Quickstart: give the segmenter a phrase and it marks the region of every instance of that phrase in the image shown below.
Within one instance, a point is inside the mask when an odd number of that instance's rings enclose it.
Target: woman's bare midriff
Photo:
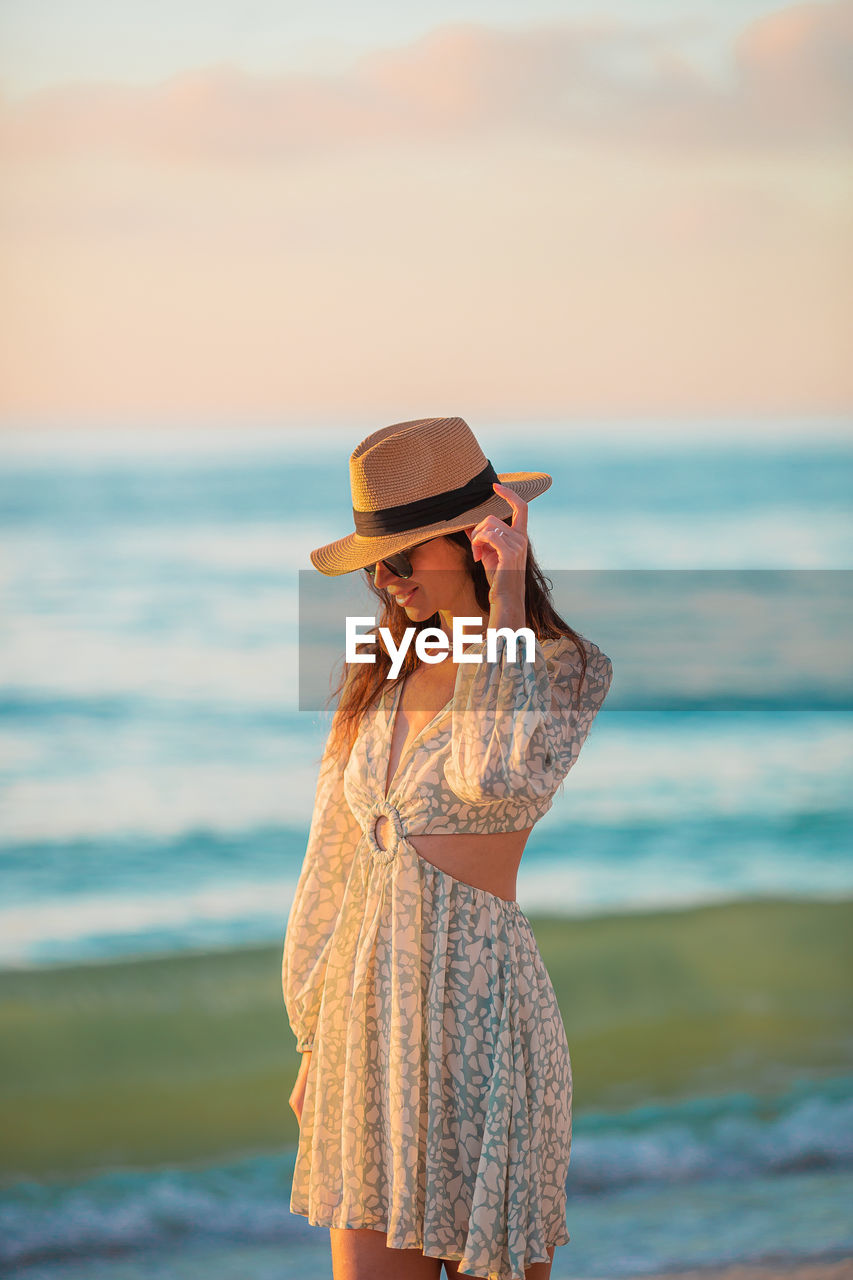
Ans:
[[[509,900],[516,900],[516,878],[523,851],[532,826],[522,830],[489,834],[461,833],[407,836],[408,841],[420,856],[454,878]],[[385,848],[390,835],[387,830],[389,820],[381,815],[375,826],[375,839],[380,848]]]
[[[516,878],[524,847],[532,827],[523,830],[490,834],[460,833],[445,835],[420,835],[408,837],[409,842],[420,856],[455,878],[509,900],[516,900]]]

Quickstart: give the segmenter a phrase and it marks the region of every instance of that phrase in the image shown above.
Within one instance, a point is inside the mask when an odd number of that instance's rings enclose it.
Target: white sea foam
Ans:
[[[6,784],[0,805],[4,842],[65,841],[118,838],[126,836],[173,837],[185,832],[243,833],[262,826],[308,827],[319,765],[312,760],[320,751],[306,751],[304,744],[291,743],[275,766],[258,762],[193,765],[189,763],[105,766],[93,774],[52,779],[23,777]]]
[[[231,702],[245,706],[293,708],[297,703],[298,646],[284,623],[278,640],[273,637],[251,649],[225,640],[206,648],[199,637],[130,635],[126,637],[72,627],[66,622],[39,627],[34,619],[18,619],[8,624],[1,652],[5,685],[19,691],[101,697],[132,695],[185,702]]]
[[[736,841],[726,857],[713,856],[702,862],[685,855],[685,849],[660,850],[636,856],[627,865],[624,856],[609,857],[598,855],[595,863],[553,858],[527,862],[518,874],[517,897],[524,912],[575,917],[614,911],[622,913],[663,909],[674,909],[738,900],[749,897],[788,896],[832,900],[853,895],[853,871],[836,860],[781,853],[777,848],[767,847],[761,856],[750,846],[748,858]]]
[[[52,959],[143,953],[152,949],[183,950],[203,939],[207,945],[279,941],[283,936],[296,882],[295,872],[290,878],[217,880],[153,893],[69,894],[0,909],[0,966],[21,966]],[[557,858],[524,862],[518,877],[517,902],[526,913],[558,914],[570,919],[614,911],[627,913],[651,909],[669,909],[727,901],[748,896],[785,895],[830,899],[853,894],[851,868],[832,859],[804,858],[792,850],[787,857],[772,847],[744,859],[736,843],[721,860],[716,854],[702,861],[685,857],[684,849],[657,850],[625,860],[623,848],[588,860]]]
[[[55,952],[75,955],[75,942],[125,937],[130,941],[121,950],[134,952],[133,936],[169,932],[178,946],[180,936],[203,924],[226,925],[239,921],[266,925],[265,936],[276,936],[280,925],[282,937],[296,881],[282,878],[277,880],[226,882],[215,882],[173,893],[120,895],[69,895],[11,908],[0,908],[0,964],[17,965],[26,963],[46,942]]]
[[[706,719],[655,717],[639,726],[631,713],[595,728],[538,832],[581,821],[613,830],[637,824],[726,818],[747,820],[849,809],[849,779],[853,763],[853,717],[785,716],[780,713],[756,719],[750,716],[719,717],[711,730]],[[305,736],[265,733],[265,748],[259,747],[260,731],[252,735],[254,750],[244,756],[233,743],[227,757],[207,763],[159,758],[160,738],[110,737],[100,755],[91,747],[91,768],[80,776],[72,766],[58,776],[51,762],[38,763],[31,744],[28,768],[6,782],[0,803],[4,841],[65,841],[131,835],[174,836],[186,831],[238,833],[269,825],[308,827],[325,731],[320,713],[306,713]],[[0,759],[15,760],[17,736],[0,733]],[[228,726],[218,731],[226,751]],[[122,749],[133,755],[133,760],[121,759]]]

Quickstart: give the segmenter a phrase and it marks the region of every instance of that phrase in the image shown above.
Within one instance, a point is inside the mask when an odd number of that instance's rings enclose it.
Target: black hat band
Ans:
[[[364,536],[377,536],[397,533],[451,519],[467,510],[480,505],[495,494],[491,484],[499,478],[488,459],[483,470],[462,486],[422,499],[373,511],[362,511],[352,508],[356,532]]]

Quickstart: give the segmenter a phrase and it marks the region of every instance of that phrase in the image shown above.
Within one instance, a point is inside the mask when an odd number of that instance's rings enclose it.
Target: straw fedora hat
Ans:
[[[552,478],[548,473],[527,471],[496,473],[467,423],[460,417],[430,417],[392,424],[370,434],[351,452],[349,466],[355,531],[309,552],[313,566],[329,577],[355,571],[420,541],[471,526],[492,513],[501,518],[513,515],[509,503],[492,489],[493,480],[504,484],[528,502],[551,486]]]

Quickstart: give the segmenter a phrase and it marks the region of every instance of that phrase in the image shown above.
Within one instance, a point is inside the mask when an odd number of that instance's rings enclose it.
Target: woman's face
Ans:
[[[466,570],[464,549],[446,537],[438,536],[406,550],[414,570],[410,578],[400,578],[391,571],[383,561],[378,564],[374,580],[376,587],[387,590],[411,620],[424,620],[439,611],[449,616],[480,614],[475,598],[473,583]]]

